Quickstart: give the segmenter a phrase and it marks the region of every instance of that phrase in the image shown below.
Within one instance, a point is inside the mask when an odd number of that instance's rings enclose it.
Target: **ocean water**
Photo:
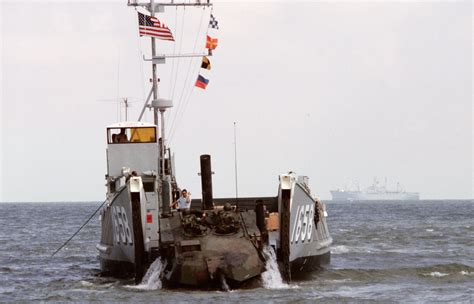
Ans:
[[[332,248],[331,265],[326,269],[313,273],[310,279],[287,284],[273,280],[267,280],[260,288],[248,290],[213,291],[161,290],[159,282],[153,281],[154,274],[150,273],[146,282],[136,288],[131,280],[121,280],[99,276],[99,263],[95,246],[99,239],[99,222],[97,216],[61,251],[54,258],[50,255],[79,228],[100,203],[0,203],[0,302],[52,301],[57,302],[72,301],[76,302],[93,301],[118,302],[196,302],[200,303],[221,302],[231,303],[266,302],[284,303],[343,302],[449,302],[474,303],[474,201],[442,201],[347,203],[327,201],[329,227],[334,241]]]

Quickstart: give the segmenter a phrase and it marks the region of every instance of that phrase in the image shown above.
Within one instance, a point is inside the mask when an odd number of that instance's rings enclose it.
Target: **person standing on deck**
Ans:
[[[181,196],[172,204],[173,208],[178,208],[178,210],[181,210],[190,209],[191,205],[191,200],[190,193],[188,193],[186,189],[183,189],[181,193]]]

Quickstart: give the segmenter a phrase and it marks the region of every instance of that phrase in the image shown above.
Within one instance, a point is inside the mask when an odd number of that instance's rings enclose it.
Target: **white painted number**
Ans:
[[[296,214],[297,214],[293,227],[293,230],[291,234],[291,243],[298,243],[299,241],[303,242],[311,240],[313,225],[314,208],[314,204],[307,204],[305,205],[298,206]]]
[[[308,229],[307,234],[306,236],[308,240],[311,240],[313,226],[314,220],[314,214],[315,208],[314,204],[310,204],[310,209],[308,219]]]
[[[124,244],[132,244],[131,230],[128,222],[127,215],[123,206],[113,206],[112,211],[114,230],[114,239],[117,244],[123,243]]]
[[[310,207],[310,205],[307,205],[303,207],[300,209],[304,210],[303,222],[302,226],[303,226],[301,235],[301,239],[303,242],[306,238],[308,227],[308,218]]]

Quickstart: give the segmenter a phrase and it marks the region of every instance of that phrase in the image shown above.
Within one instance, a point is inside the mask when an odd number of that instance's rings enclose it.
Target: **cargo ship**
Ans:
[[[418,192],[406,192],[397,181],[397,186],[395,190],[391,190],[387,187],[387,183],[386,179],[384,185],[382,185],[375,178],[373,184],[364,190],[362,191],[357,185],[357,189],[350,189],[346,188],[334,190],[330,191],[333,201],[377,201],[394,200],[398,201],[419,200],[420,196]]]

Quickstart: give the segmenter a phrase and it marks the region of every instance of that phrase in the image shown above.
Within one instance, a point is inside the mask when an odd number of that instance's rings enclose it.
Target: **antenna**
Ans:
[[[125,121],[128,121],[128,109],[129,105],[128,103],[128,99],[125,97],[123,100],[125,107]]]
[[[122,119],[122,101],[125,112],[125,121],[128,121],[128,108],[132,107],[131,106],[130,103],[136,103],[135,98],[132,97],[132,101],[131,102],[129,97],[119,97],[121,98],[113,99],[101,99],[96,101],[103,102],[113,102],[117,103],[117,116],[119,121],[123,120]]]
[[[237,209],[239,208],[238,199],[238,180],[237,161],[237,150],[236,131],[236,122],[234,122],[234,155],[235,173],[235,183],[236,201],[236,205]]]

